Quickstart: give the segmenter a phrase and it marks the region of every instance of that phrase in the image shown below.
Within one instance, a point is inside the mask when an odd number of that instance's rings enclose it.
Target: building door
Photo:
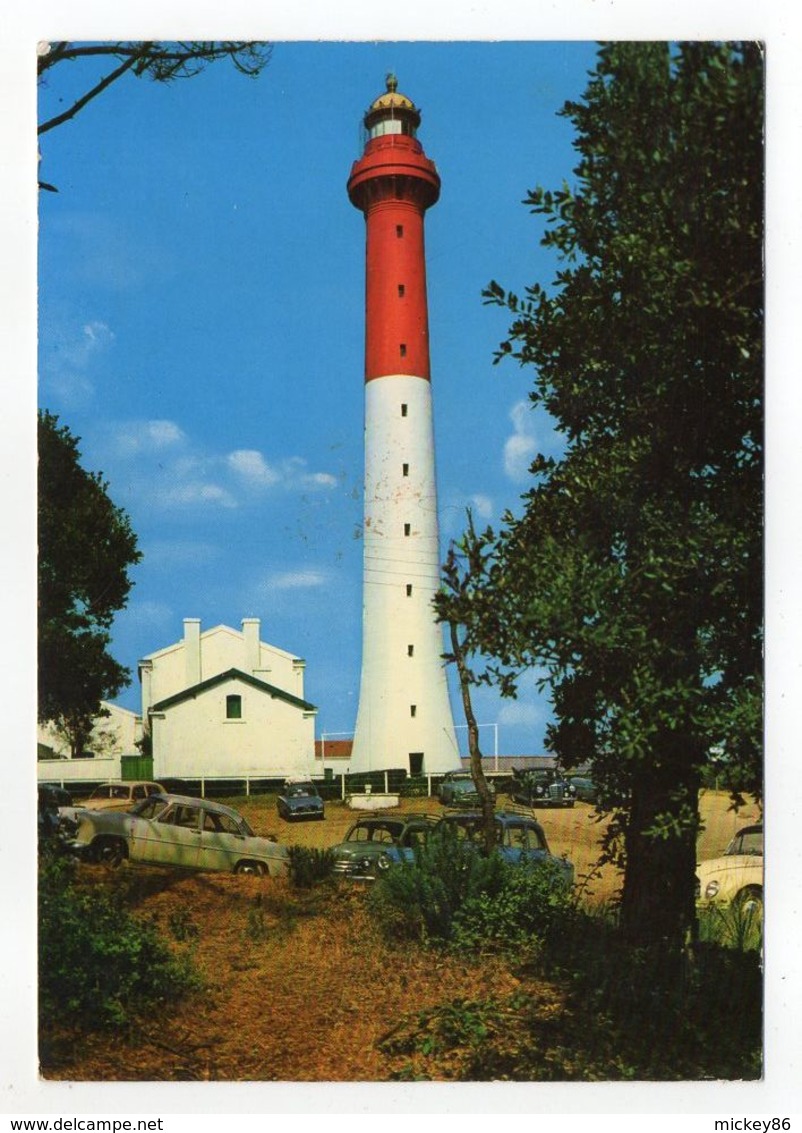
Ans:
[[[423,752],[409,752],[409,759],[410,775],[422,775],[424,754]]]

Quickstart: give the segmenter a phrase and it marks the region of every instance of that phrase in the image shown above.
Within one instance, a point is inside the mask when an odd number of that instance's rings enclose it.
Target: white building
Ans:
[[[304,660],[260,640],[260,619],[245,618],[240,631],[221,625],[201,633],[200,619],[185,619],[183,639],[144,658],[138,663],[142,692],[142,717],[151,739],[154,779],[177,778],[279,777],[311,774],[314,768],[314,726],[317,709],[303,698]]]
[[[134,712],[108,702],[102,702],[101,706],[106,714],[96,717],[86,750],[79,757],[71,758],[69,739],[64,732],[51,722],[37,725],[37,745],[38,749],[37,776],[39,782],[89,782],[121,778],[121,760],[123,756],[137,756],[141,754],[137,744],[142,738],[141,718]]]

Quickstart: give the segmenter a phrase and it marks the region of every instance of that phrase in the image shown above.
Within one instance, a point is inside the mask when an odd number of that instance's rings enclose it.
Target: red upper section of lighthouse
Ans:
[[[423,218],[425,211],[439,198],[440,180],[434,163],[427,158],[415,136],[421,115],[409,99],[397,92],[394,76],[388,76],[386,93],[375,100],[364,117],[369,137],[362,157],[353,165],[347,189],[352,203],[365,213],[367,233],[366,254],[366,329],[365,380],[392,374],[405,374],[430,378]]]

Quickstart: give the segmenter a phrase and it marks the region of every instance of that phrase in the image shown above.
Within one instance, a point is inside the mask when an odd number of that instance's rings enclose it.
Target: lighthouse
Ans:
[[[353,165],[347,187],[350,200],[366,217],[365,445],[363,569],[363,633],[360,695],[350,770],[404,769],[412,774],[445,772],[460,767],[445,670],[442,628],[436,622],[432,601],[439,585],[440,568],[424,239],[424,215],[439,198],[440,177],[416,137],[421,115],[411,100],[398,91],[395,76],[387,75],[386,90],[371,105],[363,118],[367,137],[362,156]]]

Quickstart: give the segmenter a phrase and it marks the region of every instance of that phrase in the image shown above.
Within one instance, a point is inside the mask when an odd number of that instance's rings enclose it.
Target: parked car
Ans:
[[[413,814],[408,816],[368,816],[358,819],[348,831],[344,841],[332,848],[335,874],[363,880],[375,880],[394,864],[414,858],[415,848],[424,844],[428,835],[435,827],[437,819],[430,815]]]
[[[439,801],[445,806],[470,807],[480,805],[480,799],[472,775],[467,772],[447,772],[440,783],[438,790]],[[492,797],[495,798],[495,788],[492,783],[488,783]]]
[[[553,770],[527,770],[513,769],[513,781],[510,792],[513,801],[525,806],[536,807],[570,808],[574,806],[577,792],[574,786]]]
[[[75,815],[76,810],[70,793],[60,786],[48,784],[39,784],[38,789],[37,809],[38,835],[41,840],[64,839],[74,834],[76,828]]]
[[[746,910],[762,913],[764,868],[763,853],[763,824],[757,824],[742,828],[731,841],[721,857],[703,861],[697,867],[698,895],[701,904],[719,903],[734,904]]]
[[[598,791],[594,782],[589,778],[581,776],[569,776],[568,783],[574,787],[576,799],[594,804],[598,801]]]
[[[92,810],[116,810],[125,811],[129,810],[139,802],[152,795],[166,793],[164,786],[160,783],[145,781],[109,781],[98,786],[85,801],[80,804],[81,808]]]
[[[277,808],[279,816],[288,821],[298,818],[307,818],[324,819],[324,802],[314,784],[308,780],[289,780],[284,783],[282,792],[277,799]]]
[[[82,811],[71,849],[88,860],[116,866],[126,859],[140,863],[208,871],[217,870],[256,874],[284,875],[288,872],[288,849],[271,838],[256,836],[244,818],[231,808],[210,800],[178,795],[152,795],[141,801],[130,813],[112,810]]]
[[[544,828],[534,818],[502,810],[495,813],[497,850],[506,861],[512,863],[524,862],[534,866],[549,863],[555,868],[562,883],[570,889],[574,880],[574,865],[565,857],[558,857],[550,852]],[[480,812],[464,812],[444,815],[433,836],[447,829],[454,830],[458,839],[478,848],[484,845],[483,817]]]

